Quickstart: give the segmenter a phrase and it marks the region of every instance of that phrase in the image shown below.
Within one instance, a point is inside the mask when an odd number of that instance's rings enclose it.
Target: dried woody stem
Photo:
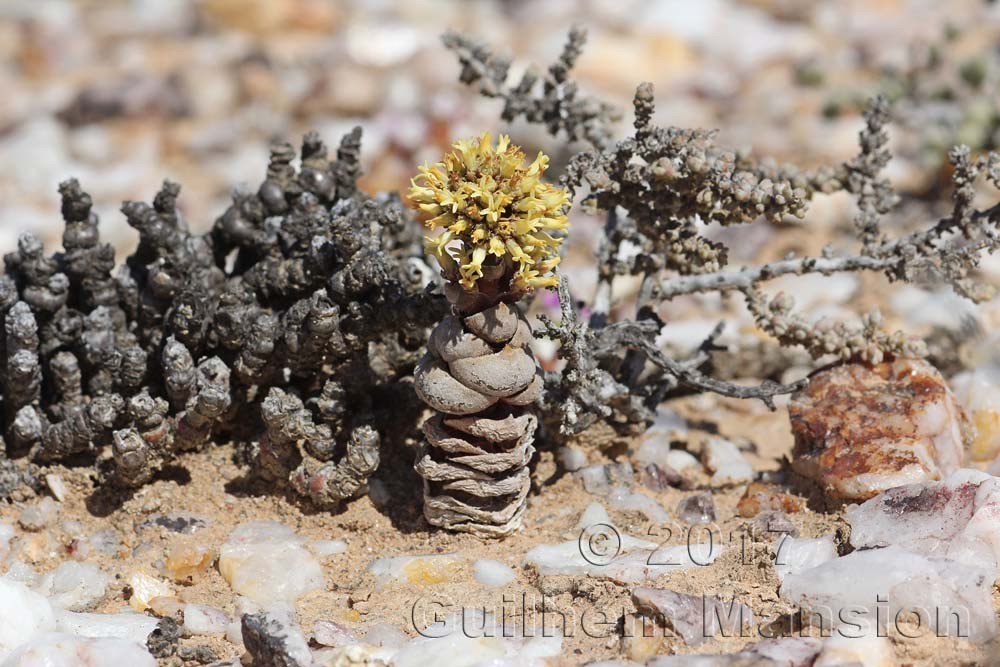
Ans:
[[[965,146],[951,151],[955,188],[953,214],[922,230],[894,239],[886,238],[881,221],[900,201],[882,170],[890,160],[886,128],[890,116],[887,101],[875,97],[866,112],[858,156],[842,164],[806,171],[757,160],[715,147],[713,132],[653,125],[653,86],[642,83],[635,92],[635,135],[617,142],[592,142],[595,148],[572,157],[562,182],[573,191],[586,187],[583,203],[588,210],[606,212],[605,232],[598,249],[598,282],[588,326],[577,319],[566,284],[559,288],[564,320],[558,327],[547,322],[547,334],[559,340],[566,369],[549,377],[548,411],[562,414],[559,432],[572,436],[601,418],[622,433],[648,425],[657,403],[677,386],[726,395],[760,399],[772,407],[774,395],[795,391],[801,383],[782,385],[769,382],[751,388],[720,381],[700,372],[705,347],[690,360],[672,360],[654,342],[664,325],[655,314],[658,303],[681,296],[707,292],[740,291],[759,326],[786,346],[803,346],[811,355],[877,361],[887,355],[918,356],[925,353],[923,342],[901,332],[884,333],[877,310],[863,316],[859,323],[811,322],[795,313],[789,295],[765,296],[761,284],[782,275],[829,274],[845,271],[879,271],[892,281],[936,280],[946,282],[961,294],[978,301],[991,294],[973,275],[983,252],[994,252],[1000,242],[997,226],[1000,204],[980,211],[973,206],[976,181],[983,175],[997,187],[1000,159],[995,154],[973,159]],[[699,224],[713,221],[725,225],[747,223],[761,217],[776,221],[786,216],[803,217],[814,195],[839,191],[853,193],[858,203],[855,227],[860,248],[856,255],[835,256],[829,247],[820,257],[789,258],[756,266],[727,268],[727,248],[703,236]],[[506,72],[487,49],[450,35],[445,42],[459,53],[465,83],[479,83],[482,94],[505,97],[511,94],[504,84]],[[610,322],[612,284],[617,276],[642,276],[636,321]],[[562,125],[547,123],[553,133],[564,128],[573,139],[581,121],[569,115]],[[574,54],[581,48],[582,32],[573,30],[570,40]],[[622,257],[621,248],[625,242],[638,251]]]

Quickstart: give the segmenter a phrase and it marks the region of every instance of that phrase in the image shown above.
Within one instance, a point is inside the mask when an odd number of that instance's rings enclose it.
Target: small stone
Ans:
[[[147,637],[157,627],[158,619],[144,614],[128,612],[107,614],[93,613],[81,613],[66,611],[58,611],[56,618],[56,629],[60,632],[86,637],[109,637],[125,639],[145,644]]]
[[[111,581],[111,577],[102,572],[98,567],[92,564],[68,561],[61,564],[54,570],[43,576],[37,588],[38,592],[49,598],[51,603],[57,607],[74,611],[81,611],[90,607],[103,598]]]
[[[50,473],[50,474],[45,475],[46,484],[53,496],[58,502],[62,502],[65,500],[67,493],[67,489],[65,484],[60,475]]]
[[[677,655],[657,657],[646,663],[646,667],[812,667],[815,658],[822,646],[821,640],[810,637],[784,637],[775,639],[767,639],[748,645],[740,652],[721,655]]]
[[[846,636],[840,633],[834,633],[824,640],[822,648],[812,667],[896,667],[897,663],[891,641],[886,637],[873,635],[857,637]]]
[[[688,488],[690,485],[687,480],[678,473],[675,469],[668,467],[665,468],[655,463],[650,463],[643,468],[640,474],[640,482],[647,488],[654,491],[661,491],[671,488]]]
[[[592,494],[606,496],[614,489],[622,485],[631,486],[634,482],[634,474],[632,466],[626,462],[607,464],[597,464],[585,467],[575,473],[581,480],[586,491]]]
[[[377,647],[389,649],[397,649],[401,647],[410,639],[407,634],[392,624],[381,622],[373,625],[365,635],[365,641],[369,644]]]
[[[105,555],[112,556],[117,555],[121,548],[121,541],[117,531],[111,528],[107,528],[98,531],[91,535],[88,541],[89,546],[98,553]]]
[[[225,611],[214,606],[190,603],[183,606],[183,628],[185,635],[216,635],[221,636],[225,634],[226,630],[232,619]]]
[[[753,479],[754,472],[752,467],[743,456],[738,447],[731,441],[716,437],[711,437],[705,443],[702,456],[705,467],[714,473],[712,477],[712,483],[726,485],[748,482]]]
[[[521,664],[533,665],[551,663],[545,658],[555,658],[560,655],[562,650],[563,636],[558,628],[544,633],[536,629],[534,635],[525,641],[516,651],[515,656]]]
[[[40,594],[30,590],[25,585],[0,577],[0,660],[6,659],[14,649],[38,636],[55,630],[55,616],[50,602]]]
[[[176,581],[183,581],[190,580],[196,575],[207,570],[214,560],[214,555],[211,549],[206,545],[188,538],[175,541],[167,552],[164,561],[164,569],[166,574]]]
[[[771,541],[785,535],[795,537],[799,536],[799,530],[787,515],[781,512],[773,511],[764,511],[757,515],[748,525],[751,535],[756,539]]]
[[[684,522],[693,525],[699,525],[708,524],[714,522],[716,518],[714,502],[711,493],[702,491],[691,495],[681,500],[678,505],[676,512],[679,519]]]
[[[617,486],[611,490],[607,496],[609,503],[613,508],[624,511],[639,511],[650,521],[654,523],[664,523],[669,519],[669,515],[663,507],[654,499],[644,494],[635,492],[625,486]]]
[[[149,606],[149,601],[156,597],[173,595],[173,588],[166,582],[141,572],[134,572],[128,580],[132,593],[128,603],[132,608],[140,612],[145,611]]]
[[[234,605],[234,620],[229,625],[226,630],[226,638],[229,642],[239,646],[243,646],[242,627],[242,619],[244,615],[258,613],[262,611],[261,606],[249,598],[242,596],[237,596]]]
[[[989,365],[962,372],[952,377],[950,382],[959,401],[968,412],[975,427],[975,437],[969,449],[969,457],[975,461],[991,461],[1000,456],[1000,366]]]
[[[622,642],[625,655],[631,660],[637,662],[629,664],[644,663],[660,652],[663,642],[664,632],[652,618],[639,614],[630,614],[624,618],[624,632]],[[591,666],[595,663],[587,663]]]
[[[140,530],[152,527],[160,527],[174,533],[185,534],[192,534],[208,525],[211,520],[210,518],[190,513],[182,512],[172,512],[167,514],[154,516],[141,522],[137,527]]]
[[[675,470],[681,472],[690,468],[701,468],[701,464],[695,456],[686,450],[678,449],[672,449],[666,454],[664,463]]]
[[[387,507],[392,500],[393,496],[388,487],[383,480],[377,479],[371,479],[368,484],[369,490],[369,498],[376,507]]]
[[[583,468],[587,465],[587,456],[585,452],[577,447],[569,446],[564,446],[559,449],[558,454],[559,460],[565,470],[569,472],[575,472]]]
[[[252,658],[255,667],[309,667],[312,663],[312,658],[307,641],[288,612],[270,611],[256,614],[245,614],[241,620],[243,643]]]
[[[33,531],[40,531],[55,522],[58,517],[59,507],[57,502],[52,497],[43,497],[37,502],[25,508],[21,513],[18,519],[19,524],[26,530]]]
[[[332,647],[348,646],[349,645],[359,643],[359,639],[356,634],[344,626],[332,621],[326,620],[319,620],[314,623],[313,628],[313,638],[315,642],[323,646]]]
[[[728,603],[708,595],[687,595],[670,590],[646,587],[642,587],[632,590],[632,600],[639,612],[658,619],[680,636],[688,646],[697,646],[722,631],[728,636],[739,636],[745,627],[752,626],[754,615],[748,606],[734,602]]]
[[[524,565],[532,567],[541,577],[557,575],[586,576],[628,584],[654,580],[667,572],[711,564],[725,549],[716,541],[663,547],[655,543],[629,536],[609,525],[599,525],[577,538],[556,544],[541,544],[528,551],[523,558]]]
[[[323,558],[346,553],[348,549],[348,545],[346,541],[342,539],[334,540],[317,540],[310,543],[309,548],[318,558]]]
[[[806,569],[817,566],[837,557],[838,553],[832,534],[817,538],[803,538],[797,539],[784,534],[777,542],[774,550],[775,554],[774,567],[779,580],[783,580],[788,574],[796,574]]]
[[[23,584],[29,587],[34,587],[40,579],[39,574],[29,565],[19,560],[13,560],[10,564],[4,577],[5,579]]]
[[[477,582],[489,588],[503,587],[515,579],[516,575],[515,571],[510,567],[500,561],[488,559],[483,559],[473,562],[473,570],[474,576]]]
[[[147,611],[151,612],[161,619],[167,617],[174,619],[181,619],[183,616],[183,611],[185,604],[180,598],[172,596],[159,596],[151,599]]]
[[[274,521],[261,521],[242,524],[235,528],[221,547],[218,563],[219,571],[235,591],[260,603],[277,602],[293,602],[306,593],[320,588],[325,584],[320,564],[305,546],[305,540],[288,527]]]
[[[130,640],[103,637],[99,638],[78,637],[57,633],[49,633],[33,639],[24,643],[2,663],[4,667],[118,667],[125,665],[132,667],[156,667],[156,660],[142,645]]]
[[[779,591],[782,598],[820,618],[827,628],[835,628],[858,619],[877,619],[882,623],[889,623],[920,610],[931,610],[921,621],[922,628],[941,636],[961,635],[975,642],[986,642],[997,635],[997,621],[991,600],[994,576],[986,570],[943,559],[931,559],[893,546],[858,551],[785,576]],[[853,610],[846,618],[833,610]]]
[[[793,513],[800,511],[805,507],[805,501],[801,498],[778,490],[772,486],[761,482],[752,482],[747,488],[737,505],[737,512],[739,516],[746,518],[753,518],[765,510]]]
[[[323,647],[312,651],[313,665],[317,667],[383,667],[388,664],[394,652],[393,650],[380,649],[367,643],[356,643],[335,648]],[[233,667],[242,667],[240,664]]]
[[[910,552],[934,558],[944,558],[973,567],[984,567],[1000,577],[1000,479],[976,470],[960,469],[944,480],[896,487],[847,510],[847,518],[851,525],[850,544],[858,549],[896,545]]]
[[[347,53],[355,61],[364,65],[383,68],[402,65],[417,52],[422,42],[420,32],[408,23],[381,21],[368,23],[360,23],[347,35],[346,44]]]
[[[579,518],[577,525],[577,529],[586,529],[593,526],[604,525],[610,525],[611,521],[605,508],[600,503],[595,501],[589,504]]]
[[[889,488],[939,479],[962,466],[965,446],[972,441],[973,428],[965,412],[939,372],[925,360],[901,359],[874,365],[847,363],[823,370],[811,376],[808,385],[792,397],[789,412],[795,443],[791,467],[798,473],[818,483],[830,498],[840,500],[866,500]]]
[[[394,581],[424,586],[446,583],[455,580],[465,564],[465,559],[456,554],[433,554],[431,555],[410,555],[376,559],[368,567],[366,571],[376,576],[380,587]]]
[[[561,652],[563,636],[549,626],[544,635],[541,628],[523,628],[511,634],[512,627],[508,625],[506,634],[502,623],[491,614],[475,608],[467,608],[445,619],[436,619],[425,627],[418,628],[423,635],[406,642],[391,658],[392,667],[436,667],[448,665],[528,665],[547,664],[544,659],[556,656]]]

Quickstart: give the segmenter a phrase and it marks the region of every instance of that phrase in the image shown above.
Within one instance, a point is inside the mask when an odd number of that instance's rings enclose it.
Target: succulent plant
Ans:
[[[180,187],[167,181],[151,204],[126,201],[121,210],[139,234],[139,245],[116,273],[113,247],[101,241],[90,197],[74,179],[61,184],[64,252],[47,254],[38,238],[23,234],[0,276],[0,425],[3,431],[0,454],[46,462],[91,455],[108,487],[129,489],[147,483],[180,454],[232,439],[256,478],[299,494],[320,506],[331,507],[361,491],[379,463],[382,433],[412,430],[420,404],[399,378],[410,375],[433,322],[443,315],[446,300],[425,290],[428,273],[420,243],[396,195],[367,196],[356,189],[360,129],[345,136],[333,160],[315,133],[304,137],[300,169],[291,165],[296,153],[287,143],[274,147],[263,184],[256,191],[236,190],[233,203],[207,234],[193,234],[177,205]],[[28,479],[10,464],[8,479]]]
[[[537,418],[528,409],[542,397],[543,377],[529,346],[533,331],[516,302],[534,288],[554,285],[558,279],[551,273],[559,261],[558,250],[567,226],[568,192],[540,180],[549,160],[541,153],[527,166],[522,151],[502,135],[494,148],[489,133],[476,140],[458,141],[439,164],[422,167],[409,192],[411,203],[422,211],[430,228],[444,227],[445,232],[426,241],[441,265],[445,293],[453,309],[432,331],[425,356],[414,371],[416,393],[438,413],[423,424],[426,443],[414,467],[424,480],[424,515],[431,524],[485,536],[503,536],[520,526],[530,484],[528,464],[532,456]]]

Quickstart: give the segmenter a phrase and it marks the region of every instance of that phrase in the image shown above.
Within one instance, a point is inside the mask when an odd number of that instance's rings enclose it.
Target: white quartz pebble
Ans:
[[[145,644],[147,637],[156,627],[158,622],[157,618],[143,614],[128,612],[103,614],[99,613],[81,613],[66,611],[57,611],[56,616],[56,631],[87,637],[111,637],[129,640]]]
[[[453,581],[466,561],[461,555],[448,553],[450,554],[409,555],[375,559],[366,570],[376,577],[381,587],[392,582],[405,582],[418,585],[433,585]]]
[[[821,641],[811,637],[781,637],[773,639],[764,639],[746,646],[739,652],[720,655],[672,655],[656,657],[646,663],[645,667],[746,667],[750,666],[771,667],[813,667],[813,661],[821,648]]]
[[[803,570],[817,566],[839,556],[832,535],[828,535],[817,538],[794,538],[784,534],[775,546],[775,556],[774,567],[779,580],[783,581],[788,574],[795,574]]]
[[[554,658],[560,655],[562,649],[563,637],[556,627],[545,632],[535,632],[533,637],[528,638],[516,651],[516,660],[512,664],[538,664],[533,661],[542,661],[546,658]]]
[[[25,585],[0,577],[0,659],[6,658],[11,652],[23,643],[37,636],[55,630],[55,615],[51,605],[45,597],[29,589]]]
[[[374,624],[365,635],[365,642],[371,645],[382,648],[391,649],[397,649],[404,645],[410,638],[407,634],[392,624],[384,622]]]
[[[290,528],[274,521],[258,521],[239,525],[231,533],[220,549],[218,565],[220,572],[235,592],[261,603],[282,602],[293,602],[299,597],[324,585],[324,579],[320,564],[305,546],[305,541]]]
[[[312,637],[317,644],[327,647],[333,647],[346,646],[358,643],[359,639],[355,633],[349,629],[333,621],[325,620],[319,620],[314,623]]]
[[[587,456],[585,452],[578,448],[570,446],[565,446],[560,448],[558,453],[559,459],[565,470],[572,472],[578,471],[587,465]]]
[[[644,515],[649,522],[661,524],[669,520],[669,515],[659,502],[647,495],[633,491],[628,487],[621,485],[612,489],[608,495],[609,504],[616,509],[626,511],[638,511]]]
[[[0,665],[4,667],[156,667],[156,661],[143,645],[132,641],[115,638],[98,638],[78,637],[56,633],[49,633],[36,638],[22,645]]]
[[[129,599],[129,605],[138,612],[143,612],[148,608],[151,600],[157,597],[168,597],[174,594],[173,587],[167,582],[142,572],[133,572],[128,581],[133,593]]]
[[[721,632],[726,636],[743,631],[753,625],[754,614],[748,606],[734,601],[727,602],[706,594],[692,595],[662,588],[646,587],[635,587],[632,592],[632,599],[638,611],[644,615],[660,621],[683,639],[684,643],[690,646],[701,644]]]
[[[59,511],[59,505],[53,498],[46,496],[35,503],[26,507],[22,511],[18,519],[19,524],[26,530],[35,531],[39,531],[51,524],[57,519]]]
[[[753,479],[754,472],[752,467],[735,444],[730,441],[720,438],[714,437],[708,439],[705,444],[702,456],[705,466],[713,473],[712,482],[718,484],[749,482]]]
[[[707,565],[713,562],[723,551],[723,547],[716,539],[709,543],[696,543],[661,547],[656,544],[632,537],[611,528],[602,526],[600,535],[588,533],[580,538],[557,544],[544,544],[536,546],[525,554],[523,561],[525,565],[533,567],[540,575],[573,575],[607,579],[621,583],[638,583],[655,579],[669,571]]]
[[[473,571],[476,581],[483,585],[491,588],[502,587],[514,580],[516,574],[514,570],[500,561],[488,559],[476,560],[473,566]]]
[[[634,459],[643,467],[650,464],[655,464],[661,467],[671,466],[668,460],[671,450],[671,441],[685,434],[688,430],[686,421],[675,410],[661,406],[657,411],[654,421],[639,438],[639,445],[634,454]]]
[[[67,494],[66,484],[58,474],[47,474],[45,477],[46,484],[55,499],[60,502],[64,501]]]
[[[698,459],[688,451],[680,449],[671,449],[664,457],[666,464],[675,470],[680,471],[689,468],[701,466]]]
[[[631,486],[634,481],[634,472],[632,466],[626,462],[620,463],[598,464],[588,466],[578,470],[575,474],[581,481],[586,491],[592,494],[605,496],[620,485]]]
[[[347,542],[342,539],[336,539],[334,540],[317,540],[310,543],[309,547],[313,554],[321,558],[342,554],[346,552],[348,548]]]
[[[898,616],[902,622],[914,610],[930,610],[922,622],[924,626],[943,636],[961,635],[978,642],[988,641],[997,634],[997,625],[991,598],[993,578],[985,569],[971,567],[952,561],[928,558],[893,546],[857,551],[798,572],[786,574],[780,588],[780,595],[787,600],[823,618],[828,627],[846,624],[861,624],[861,633],[872,634],[876,623],[893,624]]]
[[[874,635],[855,637],[835,632],[829,637],[824,640],[823,646],[812,667],[896,667],[897,663],[891,641],[886,637],[881,637]]]
[[[605,508],[598,502],[594,501],[589,504],[581,515],[576,527],[581,530],[592,526],[603,525],[610,525],[611,521]]]
[[[280,638],[281,646],[285,656],[281,661],[274,660],[273,664],[278,665],[290,664],[307,666],[312,664],[312,657],[307,640],[297,622],[294,611],[291,607],[283,606],[275,606],[264,611],[265,619],[262,628],[266,628],[267,635],[274,638]]]
[[[32,588],[38,583],[40,577],[36,570],[30,565],[20,560],[13,560],[10,564],[4,578],[20,583]]]
[[[242,646],[243,644],[241,619],[244,614],[251,614],[261,611],[261,606],[250,598],[242,596],[237,596],[234,603],[234,616],[233,620],[228,626],[226,630],[226,639],[236,645]]]
[[[466,667],[474,665],[489,665],[498,667],[545,664],[544,659],[558,656],[562,649],[562,635],[550,628],[544,634],[539,627],[527,630],[508,627],[506,636],[502,625],[491,613],[484,613],[482,609],[471,608],[462,610],[451,617],[436,621],[423,629],[418,636],[405,644],[391,658],[392,667]]]
[[[103,598],[112,579],[93,564],[68,561],[61,564],[54,570],[44,575],[35,590],[48,598],[54,606],[74,611],[81,611],[90,607]]]
[[[213,606],[189,603],[183,606],[183,629],[186,635],[224,635],[232,620],[228,614],[223,610]]]
[[[850,542],[856,549],[895,545],[912,552],[935,558],[946,558],[974,567],[988,567],[995,576],[1000,576],[1000,479],[976,470],[960,469],[943,480],[912,484],[893,488],[857,506],[847,509],[847,518],[851,525]]]

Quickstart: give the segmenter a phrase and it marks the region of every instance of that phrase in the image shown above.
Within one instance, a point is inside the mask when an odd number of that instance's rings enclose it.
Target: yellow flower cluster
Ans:
[[[519,147],[510,145],[509,137],[501,135],[494,148],[490,133],[478,139],[458,141],[439,163],[421,167],[408,192],[412,204],[429,217],[426,221],[427,228],[445,228],[439,236],[427,238],[428,249],[436,255],[443,268],[457,272],[461,286],[474,290],[487,269],[487,277],[506,275],[512,270],[512,288],[516,290],[553,286],[558,282],[552,272],[559,262],[559,247],[568,224],[565,210],[569,202],[569,192],[540,180],[548,165],[548,157],[541,152],[530,165],[525,165],[525,155]]]

